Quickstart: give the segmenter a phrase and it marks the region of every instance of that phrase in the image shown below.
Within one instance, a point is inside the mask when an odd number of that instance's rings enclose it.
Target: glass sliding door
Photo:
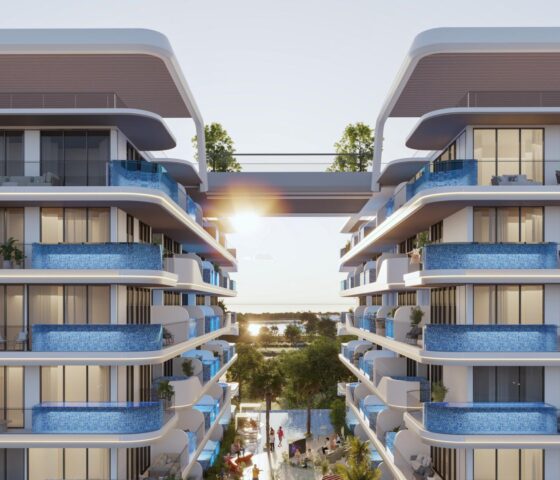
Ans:
[[[100,366],[55,366],[53,367],[41,367],[41,402],[105,402],[110,401],[110,367]]]
[[[475,324],[544,324],[544,285],[474,285],[473,290],[473,319]]]
[[[24,428],[24,367],[8,366],[0,367],[0,420],[7,421],[6,428]]]
[[[0,131],[0,176],[24,176],[24,159],[23,136],[23,131],[11,131]]]
[[[52,173],[59,177],[62,185],[79,186],[85,185],[94,186],[106,185],[106,165],[110,158],[110,135],[108,130],[67,130],[63,131],[41,131],[41,174]]]
[[[475,207],[473,210],[473,237],[475,242],[486,243],[540,243],[544,242],[544,207]]]
[[[478,162],[478,185],[490,185],[492,176],[497,175],[526,175],[527,179],[543,184],[544,142],[544,130],[527,128],[507,128],[491,129],[485,128],[483,129],[474,129],[473,134],[474,157]]]
[[[473,398],[474,402],[544,402],[544,367],[473,367]]]
[[[41,208],[41,243],[101,243],[110,241],[110,212],[109,208]]]
[[[544,475],[543,471],[544,463],[544,450],[532,449],[521,450],[515,449],[475,449],[473,457],[473,480],[544,480]]]

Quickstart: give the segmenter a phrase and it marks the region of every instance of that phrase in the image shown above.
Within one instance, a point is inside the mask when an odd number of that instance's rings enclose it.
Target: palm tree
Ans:
[[[336,473],[344,480],[380,480],[382,472],[379,469],[372,467],[369,457],[370,450],[369,447],[369,442],[364,442],[356,437],[349,437],[346,444],[347,452],[347,464],[340,464],[336,465]]]
[[[253,381],[253,393],[265,399],[266,415],[265,414],[266,433],[267,437],[270,430],[270,412],[273,400],[281,394],[285,382],[277,360],[273,359],[264,361],[254,374]]]

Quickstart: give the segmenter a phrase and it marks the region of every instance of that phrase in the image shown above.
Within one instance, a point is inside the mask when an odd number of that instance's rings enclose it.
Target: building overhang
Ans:
[[[387,164],[385,166],[378,179],[379,186],[396,186],[403,182],[410,180],[420,169],[431,160],[428,158],[420,158],[410,157],[408,158],[403,158],[394,160]]]
[[[176,147],[175,138],[162,119],[158,114],[143,110],[124,108],[36,108],[10,109],[0,108],[0,127],[50,128],[54,127],[61,128],[65,126],[90,128],[91,127],[118,127],[139,150],[166,150]]]
[[[560,27],[512,28],[437,28],[420,33],[413,42],[380,110],[376,124],[376,138],[373,171],[373,180],[376,185],[380,172],[383,143],[382,139],[385,122],[392,117],[419,117],[431,111],[455,107],[465,102],[465,96],[470,92],[502,92],[506,91],[557,92],[560,81]],[[487,101],[493,102],[494,98],[490,94]]]
[[[430,112],[422,116],[407,139],[406,147],[421,150],[440,150],[444,148],[464,130],[467,126],[472,125],[480,127],[489,126],[500,126],[521,125],[526,126],[560,124],[560,107],[460,107],[443,109]]]
[[[202,183],[202,180],[194,164],[186,160],[175,158],[160,157],[162,158],[154,158],[153,161],[163,166],[172,178],[187,188],[192,187],[196,187]]]

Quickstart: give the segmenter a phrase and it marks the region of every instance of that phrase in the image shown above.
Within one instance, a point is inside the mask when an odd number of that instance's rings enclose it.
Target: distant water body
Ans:
[[[278,327],[278,335],[283,335],[287,326],[291,324],[298,325],[303,331],[304,326],[300,320],[296,319],[281,319],[261,320],[249,321],[248,326],[248,330],[251,336],[258,336],[261,327],[265,326],[269,328],[273,326]],[[336,321],[339,319],[339,316],[331,316],[331,320]]]

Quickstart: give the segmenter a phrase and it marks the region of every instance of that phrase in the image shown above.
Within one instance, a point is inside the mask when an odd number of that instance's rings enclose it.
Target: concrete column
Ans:
[[[29,176],[39,176],[41,172],[40,171],[40,130],[24,130],[24,175]]]

